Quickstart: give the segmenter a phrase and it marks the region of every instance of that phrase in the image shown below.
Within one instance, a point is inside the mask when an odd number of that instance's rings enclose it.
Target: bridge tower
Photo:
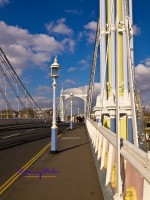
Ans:
[[[65,107],[64,102],[65,100],[70,98],[70,94],[64,94],[64,92],[63,87],[60,93],[60,100],[59,104],[60,116],[61,121],[65,121],[65,113],[66,115],[65,111]],[[84,102],[84,117],[86,114],[87,100],[87,92],[84,94],[73,94],[73,97],[77,97],[83,100]]]
[[[100,53],[100,76],[101,90],[99,95],[97,96],[96,105],[94,109],[96,117],[96,121],[101,123],[112,131],[116,133],[116,129],[117,105],[119,109],[119,126],[120,136],[128,140],[136,145],[138,144],[137,135],[136,112],[135,102],[134,83],[134,64],[133,41],[133,23],[132,4],[132,0],[100,0]]]

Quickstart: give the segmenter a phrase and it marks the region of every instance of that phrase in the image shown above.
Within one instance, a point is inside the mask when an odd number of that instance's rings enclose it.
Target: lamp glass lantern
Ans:
[[[70,94],[70,100],[73,100],[74,95],[71,93]]]
[[[60,65],[58,64],[57,57],[56,57],[53,64],[51,66],[51,77],[54,78],[58,78],[60,71]]]

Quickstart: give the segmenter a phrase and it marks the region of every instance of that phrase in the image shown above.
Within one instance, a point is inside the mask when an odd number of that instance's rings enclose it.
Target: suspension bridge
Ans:
[[[128,200],[149,200],[150,194],[150,152],[141,150],[139,142],[139,138],[143,132],[143,113],[140,92],[135,90],[134,79],[134,45],[133,41],[134,35],[133,25],[132,0],[109,0],[111,1],[99,0],[100,14],[98,18],[90,80],[87,92],[84,94],[66,94],[62,88],[60,93],[59,112],[59,116],[62,122],[59,124],[60,134],[58,136],[58,154],[54,155],[49,154],[48,150],[51,144],[48,145],[15,173],[7,181],[1,181],[0,193],[3,199],[15,200],[20,199],[50,199],[75,199]],[[38,106],[16,73],[2,49],[0,49],[0,67],[2,84],[4,88],[0,87],[0,92],[4,102],[1,114],[1,120],[16,120],[20,126],[23,119],[29,126],[29,119],[33,122],[42,120],[40,124],[45,124],[49,128],[51,121],[45,123],[45,114],[42,109]],[[70,99],[72,103],[74,97],[81,98],[84,102],[84,112],[85,124],[75,124],[69,129],[69,125],[65,121],[65,100]],[[96,99],[96,104],[92,107],[95,76],[96,71],[98,54],[100,51],[100,84],[99,93]],[[13,132],[11,135],[2,135],[1,140],[12,138],[16,139],[20,133]],[[35,110],[41,110],[42,115],[38,116]],[[33,125],[27,130],[27,132],[33,131]],[[17,179],[18,181],[13,189],[13,184]],[[43,157],[36,161],[43,153]],[[40,182],[35,178],[38,178],[44,182]],[[56,178],[56,180],[48,180],[52,178]],[[92,119],[94,113],[95,120]],[[36,127],[33,132],[37,132]],[[49,170],[53,168],[53,173]],[[70,120],[72,123],[72,115]]]

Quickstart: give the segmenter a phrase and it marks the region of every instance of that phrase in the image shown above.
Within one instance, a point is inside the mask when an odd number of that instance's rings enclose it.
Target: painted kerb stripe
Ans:
[[[24,172],[40,157],[51,145],[51,143],[50,143],[47,145],[38,153],[28,162],[18,171],[21,171],[16,173],[6,181],[0,188],[0,195],[2,195],[5,190],[6,192],[6,188],[7,189],[20,177],[23,173]],[[58,138],[61,137],[62,134],[61,133],[58,137]]]

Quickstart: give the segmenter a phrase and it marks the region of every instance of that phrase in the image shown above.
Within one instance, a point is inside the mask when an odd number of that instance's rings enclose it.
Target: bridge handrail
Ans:
[[[133,144],[126,140],[121,138],[120,141],[120,154],[121,158],[120,169],[120,175],[119,175],[123,182],[119,186],[120,190],[124,194],[121,194],[127,198],[130,193],[134,195],[141,196],[137,199],[144,200],[149,200],[150,194],[150,151],[147,153],[137,147]],[[100,176],[100,182],[102,187],[103,195],[107,197],[107,193],[106,192],[107,186],[111,185],[108,191],[113,191],[112,195],[116,192],[117,182],[117,177],[118,175],[116,171],[117,169],[117,162],[116,158],[117,148],[117,139],[116,134],[96,122],[92,120],[87,118],[85,121],[93,149],[94,156],[98,162],[96,164],[99,176]]]
[[[88,121],[103,135],[116,149],[116,135],[112,132],[106,128],[100,125],[96,122],[90,119],[85,119]]]
[[[140,149],[135,146],[131,143],[126,140],[123,140],[123,144],[121,148],[121,154],[125,159],[129,161],[130,164],[140,172],[140,173],[146,181],[150,184],[150,152],[147,152],[147,153]]]
[[[147,153],[142,150],[138,148],[133,144],[126,140],[121,138],[120,144],[121,142],[120,152],[123,157],[139,172],[144,179],[145,180],[150,184],[150,151],[148,152]],[[99,133],[102,134],[116,149],[116,135],[111,131],[94,121],[90,119],[86,119],[86,124],[88,129],[89,123],[98,131],[98,135]]]

